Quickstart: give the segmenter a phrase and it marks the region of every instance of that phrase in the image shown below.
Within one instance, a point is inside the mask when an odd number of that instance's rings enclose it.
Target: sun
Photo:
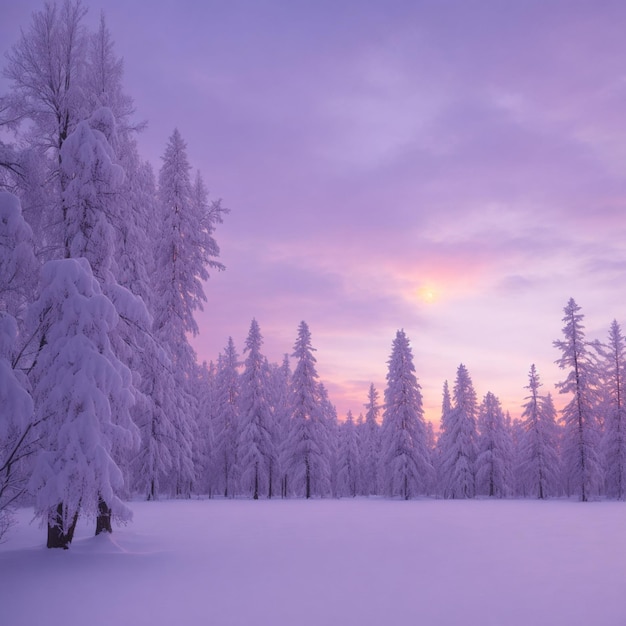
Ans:
[[[433,288],[428,286],[425,286],[418,289],[418,296],[421,301],[429,304],[435,302],[437,298],[437,292]]]

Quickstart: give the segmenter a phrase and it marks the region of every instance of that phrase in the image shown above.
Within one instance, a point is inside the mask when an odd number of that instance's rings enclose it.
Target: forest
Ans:
[[[194,316],[207,302],[205,289],[211,273],[224,270],[215,233],[229,212],[218,199],[210,198],[203,176],[190,165],[184,138],[174,129],[164,147],[158,172],[140,155],[141,123],[123,83],[123,68],[103,15],[96,30],[85,27],[86,10],[80,2],[67,0],[36,11],[5,59],[4,73],[12,87],[0,100],[0,537],[9,529],[15,508],[29,504],[47,528],[47,547],[68,548],[80,515],[94,520],[96,533],[112,531],[112,522],[130,519],[129,498],[337,498],[371,496],[406,499],[428,496],[445,499],[574,497],[582,501],[626,498],[626,415],[623,386],[626,345],[619,322],[612,323],[605,343],[586,340],[583,310],[572,298],[564,305],[562,336],[554,341],[564,379],[557,387],[567,400],[559,412],[550,393],[543,393],[539,371],[530,365],[522,416],[513,420],[492,392],[478,399],[469,370],[461,363],[452,384],[443,383],[439,429],[425,419],[421,390],[409,338],[401,328],[392,339],[383,393],[371,385],[360,414],[339,417],[317,372],[313,334],[304,320],[295,331],[293,350],[281,363],[270,363],[264,355],[261,327],[254,318],[240,354],[231,337],[214,363],[198,363],[189,338],[200,332]]]

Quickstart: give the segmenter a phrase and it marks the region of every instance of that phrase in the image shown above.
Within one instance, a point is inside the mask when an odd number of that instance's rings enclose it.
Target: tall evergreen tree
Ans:
[[[275,436],[277,455],[277,466],[276,471],[280,484],[280,494],[283,499],[288,496],[288,479],[289,455],[288,438],[291,420],[291,399],[292,395],[291,386],[292,373],[290,368],[289,355],[285,354],[281,365],[273,370],[273,396]]]
[[[511,475],[512,450],[510,435],[506,427],[504,415],[499,401],[493,393],[488,392],[478,410],[478,425],[479,435],[477,443],[476,474],[476,494],[500,498],[509,496],[512,482]]]
[[[101,292],[85,259],[49,261],[42,270],[40,295],[30,311],[32,328],[37,328],[42,347],[32,367],[37,430],[42,445],[31,481],[35,499],[35,512],[48,522],[48,547],[68,547],[80,511],[98,517],[101,525],[97,530],[110,530],[110,515],[127,520],[131,513],[118,496],[123,484],[123,476],[113,457],[115,448],[132,448],[138,441],[138,434],[130,416],[130,406],[133,401],[130,372],[113,353],[108,336],[118,322],[118,317],[112,304]]]
[[[558,495],[560,470],[558,452],[558,438],[554,407],[551,398],[539,394],[540,380],[534,363],[529,371],[529,383],[526,387],[529,391],[522,413],[522,433],[520,437],[517,462],[518,466],[518,479],[523,485],[523,494],[542,499]]]
[[[626,387],[626,342],[618,322],[615,320],[611,323],[607,346],[602,349],[603,361],[602,375],[604,404],[604,432],[602,448],[604,455],[606,491],[608,496],[622,500],[626,499],[626,404],[624,396]]]
[[[381,431],[381,475],[384,491],[389,496],[399,495],[405,499],[425,493],[434,473],[427,444],[427,436],[420,385],[417,381],[410,344],[403,330],[398,330],[394,340],[391,355],[388,362],[387,385],[385,391],[385,406]]]
[[[572,298],[565,307],[563,321],[565,325],[562,330],[565,339],[554,341],[554,346],[562,352],[562,356],[556,361],[560,368],[568,372],[565,380],[557,384],[560,393],[572,394],[572,398],[561,412],[564,425],[563,460],[566,479],[569,486],[569,491],[577,491],[582,502],[599,493],[601,477],[601,466],[598,451],[599,438],[597,417],[598,405],[597,385],[598,377],[590,347],[585,338],[583,321],[585,316],[580,312],[581,309]]]
[[[373,383],[369,383],[368,402],[364,405],[366,410],[365,419],[361,429],[360,447],[361,469],[360,473],[361,479],[361,486],[360,490],[363,495],[374,495],[379,493],[379,487],[380,443],[380,430],[379,417],[382,407],[379,403],[379,394]]]
[[[244,362],[244,370],[240,379],[240,471],[243,493],[250,495],[256,500],[261,493],[267,493],[270,498],[272,494],[272,470],[276,460],[272,426],[273,418],[270,402],[269,370],[265,360],[261,353],[262,335],[257,321],[253,318],[245,345],[244,352],[247,356]]]
[[[216,413],[215,438],[216,468],[219,474],[219,484],[224,497],[231,497],[235,495],[238,481],[239,433],[240,425],[239,414],[240,376],[238,372],[239,358],[232,337],[229,337],[227,345],[223,353],[219,356],[218,361],[216,379]]]
[[[296,360],[296,366],[292,378],[292,396],[291,409],[292,415],[287,445],[289,487],[291,492],[297,495],[307,497],[329,495],[331,488],[331,471],[327,445],[327,433],[320,398],[320,389],[311,340],[311,335],[308,325],[303,320],[298,327],[298,334],[292,355]]]
[[[355,497],[357,493],[359,474],[359,449],[357,437],[357,432],[352,412],[348,411],[345,422],[339,426],[338,466],[337,487],[337,495]]]
[[[476,450],[476,394],[469,374],[466,367],[462,363],[458,368],[453,393],[453,406],[442,424],[441,441],[441,484],[444,497],[449,498],[472,498],[475,494],[475,472]]]

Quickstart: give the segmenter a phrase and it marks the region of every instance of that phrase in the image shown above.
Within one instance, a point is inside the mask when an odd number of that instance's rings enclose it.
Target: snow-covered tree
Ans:
[[[87,10],[80,1],[65,0],[61,7],[55,3],[46,3],[43,9],[33,13],[30,27],[22,32],[18,41],[7,55],[5,75],[11,82],[12,88],[8,101],[11,118],[30,121],[29,138],[46,149],[52,149],[57,158],[64,142],[79,121],[85,117],[85,105],[82,88],[84,81],[85,61],[87,57],[87,33],[84,26],[84,20]]]
[[[564,426],[564,433],[562,457],[569,491],[576,491],[583,502],[598,493],[602,475],[599,454],[599,438],[597,414],[598,408],[598,396],[597,392],[598,374],[589,345],[585,338],[583,321],[584,315],[580,313],[581,309],[572,298],[565,307],[563,321],[565,325],[562,330],[565,339],[554,341],[554,346],[562,352],[562,356],[556,361],[560,368],[568,372],[565,380],[557,384],[560,393],[569,394],[573,396],[561,413]]]
[[[443,496],[447,498],[473,498],[475,493],[476,429],[476,395],[471,378],[465,366],[461,364],[458,368],[453,393],[453,403],[447,418],[442,423],[442,431],[440,437],[441,486]]]
[[[115,161],[115,156],[105,133],[91,127],[97,125],[106,130],[109,135],[114,134],[115,122],[112,112],[107,108],[97,110],[89,121],[81,121],[67,138],[61,149],[61,173],[66,182],[62,194],[64,226],[64,256],[74,258],[84,257],[88,260],[95,276],[102,284],[114,282],[111,270],[112,260],[115,255],[114,226],[123,221],[117,210],[116,193],[124,178],[124,171]]]
[[[223,353],[218,358],[216,381],[216,409],[215,442],[216,470],[219,475],[219,485],[225,497],[234,496],[238,481],[237,471],[239,451],[240,429],[239,416],[240,374],[238,373],[239,359],[232,337],[229,337],[227,345]]]
[[[558,437],[554,406],[551,397],[539,395],[539,390],[541,383],[534,363],[529,371],[529,383],[525,388],[529,390],[529,394],[523,407],[521,433],[518,444],[517,463],[518,480],[523,494],[542,499],[558,495],[559,489],[560,466],[558,452]]]
[[[163,158],[163,164],[159,173],[158,190],[163,222],[156,257],[156,293],[155,330],[168,336],[171,342],[183,342],[187,333],[198,334],[198,327],[193,315],[196,310],[201,310],[206,298],[202,283],[209,278],[208,268],[223,269],[222,265],[214,259],[220,252],[210,230],[213,225],[209,218],[209,206],[199,201],[193,191],[185,143],[176,129],[169,140]]]
[[[360,492],[364,495],[373,495],[379,493],[379,482],[378,478],[380,459],[380,430],[379,417],[382,407],[379,403],[379,394],[373,383],[369,383],[368,402],[364,405],[366,410],[365,419],[360,429],[361,436],[359,441],[361,466],[360,471]]]
[[[38,436],[42,445],[30,483],[35,497],[35,513],[47,522],[48,530],[48,547],[69,547],[79,512],[101,518],[103,503],[107,506],[109,514],[120,519],[129,519],[130,511],[117,495],[123,486],[123,476],[113,457],[114,448],[133,448],[138,441],[137,431],[130,418],[130,407],[133,401],[130,372],[116,357],[110,347],[109,334],[119,321],[112,303],[102,293],[85,259],[66,259],[46,263],[42,269],[40,294],[29,313],[32,327],[39,329],[41,349],[32,368],[33,392]],[[110,530],[110,524],[97,530]]]
[[[292,378],[292,398],[291,409],[292,415],[287,443],[288,473],[289,488],[292,493],[309,498],[315,495],[322,496],[330,494],[331,485],[331,471],[327,443],[327,433],[321,406],[318,376],[315,365],[314,349],[311,343],[311,335],[308,325],[303,320],[298,327],[298,334],[292,355],[296,360],[296,366]]]
[[[608,496],[622,500],[626,499],[626,402],[624,396],[626,388],[626,341],[618,322],[614,320],[610,327],[607,345],[602,349],[603,361],[602,373],[604,426],[603,443],[602,447],[604,455],[606,491]]]
[[[506,427],[504,415],[499,401],[493,393],[488,392],[484,398],[478,410],[478,426],[479,434],[477,444],[476,473],[476,494],[502,498],[510,494],[512,453],[510,435]]]
[[[261,352],[262,338],[258,322],[253,318],[245,345],[244,352],[247,356],[244,362],[244,369],[240,378],[240,411],[239,422],[240,428],[239,457],[242,493],[252,496],[256,501],[261,493],[267,493],[271,498],[273,473],[276,463],[276,452],[272,435],[273,416],[270,404],[269,370]]]
[[[443,386],[441,414],[439,428],[439,436],[436,441],[434,453],[434,459],[433,463],[436,474],[436,493],[443,494],[445,487],[445,478],[443,464],[443,454],[442,445],[445,444],[446,438],[443,433],[449,430],[448,419],[452,409],[452,405],[448,382],[446,379]]]
[[[346,420],[339,428],[338,464],[337,491],[337,496],[348,496],[355,497],[357,494],[359,475],[359,448],[357,436],[357,432],[352,412],[348,411]]]
[[[412,351],[407,337],[403,330],[398,330],[394,340],[391,355],[388,362],[387,385],[385,391],[385,405],[381,430],[381,480],[384,493],[390,496],[399,495],[405,499],[425,493],[434,473],[427,443],[427,437],[420,386],[415,375]]]
[[[33,253],[32,231],[23,219],[18,198],[10,193],[0,191],[0,538],[8,526],[12,507],[24,492],[28,480],[23,461],[33,452],[32,429],[33,402],[28,391],[28,381],[17,365],[21,359],[18,350],[18,329],[23,320],[27,303],[39,268]]]
[[[291,382],[292,374],[288,354],[285,354],[281,365],[274,368],[272,377],[275,437],[275,444],[277,452],[277,476],[279,477],[281,498],[285,498],[288,494],[288,474],[289,458],[288,437],[291,420]]]

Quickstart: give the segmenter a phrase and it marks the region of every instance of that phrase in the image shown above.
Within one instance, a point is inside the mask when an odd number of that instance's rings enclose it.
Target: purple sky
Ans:
[[[140,138],[141,151],[157,168],[168,137],[176,126],[186,140],[191,163],[202,172],[212,194],[232,210],[217,234],[227,272],[213,276],[207,285],[208,306],[198,319],[202,334],[194,341],[200,359],[215,360],[231,335],[240,351],[254,316],[265,338],[264,353],[274,362],[292,349],[299,321],[309,322],[320,373],[342,418],[350,407],[358,416],[372,381],[382,394],[391,344],[397,328],[404,328],[411,341],[429,419],[438,420],[443,380],[453,382],[459,362],[467,366],[480,399],[491,390],[514,415],[519,414],[530,364],[535,362],[548,392],[563,375],[553,363],[559,355],[551,341],[561,338],[563,308],[571,296],[582,306],[589,337],[605,338],[612,318],[623,322],[626,284],[626,2],[531,1],[288,2],[284,0],[142,2],[107,0],[105,10],[118,54],[125,59],[126,86],[148,128]],[[24,0],[1,7],[0,40],[6,49],[43,3]],[[104,2],[86,1],[94,25]]]

